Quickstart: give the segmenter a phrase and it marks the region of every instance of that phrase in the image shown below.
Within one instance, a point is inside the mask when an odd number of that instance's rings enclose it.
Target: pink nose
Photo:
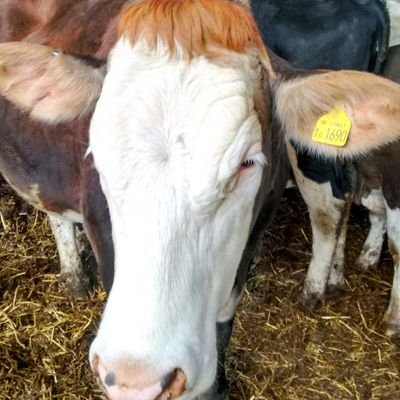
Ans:
[[[186,376],[181,369],[177,369],[161,377],[156,375],[147,367],[140,363],[133,363],[121,360],[109,363],[105,366],[101,361],[99,357],[95,356],[92,362],[92,368],[94,372],[98,377],[101,384],[104,388],[110,400],[173,400],[182,394],[185,389]]]

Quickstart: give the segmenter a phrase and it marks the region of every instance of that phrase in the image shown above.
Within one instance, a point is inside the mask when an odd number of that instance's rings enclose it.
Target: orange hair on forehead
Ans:
[[[222,48],[240,53],[242,53],[251,48],[259,48],[265,54],[264,46],[255,22],[248,10],[242,5],[225,0],[137,0],[121,14],[119,26],[119,36],[126,35],[133,44],[142,37],[151,49],[155,49],[159,39],[167,45],[171,54],[177,54],[177,44],[188,58],[198,55],[203,55],[209,57],[216,55],[215,48]]]

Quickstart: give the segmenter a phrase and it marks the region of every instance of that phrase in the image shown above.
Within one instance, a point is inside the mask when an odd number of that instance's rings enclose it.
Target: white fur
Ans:
[[[226,303],[223,308],[219,311],[217,319],[218,322],[221,323],[227,322],[233,318],[237,307],[242,298],[244,291],[244,286],[243,289],[240,293],[234,288],[231,293]]]
[[[378,189],[376,190],[372,190],[367,197],[362,198],[361,202],[369,211],[370,228],[367,239],[364,243],[362,250],[357,262],[362,269],[366,270],[377,265],[379,261],[386,231],[386,213],[382,190]]]
[[[400,43],[400,1],[398,0],[387,0],[387,4],[390,16],[391,27],[390,42],[390,47],[392,46],[399,45]]]
[[[192,60],[171,59],[161,43],[155,55],[140,43],[133,48],[124,38],[117,43],[110,57],[109,70],[90,128],[90,145],[110,209],[115,249],[115,278],[98,334],[91,347],[91,359],[98,354],[103,365],[119,358],[142,361],[151,366],[160,376],[178,367],[186,373],[188,391],[180,398],[191,399],[206,390],[213,382],[216,366],[215,328],[218,314],[228,303],[238,265],[248,236],[254,202],[260,183],[264,158],[257,154],[250,155],[256,162],[255,167],[238,174],[241,163],[254,145],[261,142],[261,128],[254,110],[253,98],[258,76],[251,56],[232,54],[236,68],[214,64],[201,56]]]
[[[385,322],[389,325],[386,331],[386,335],[391,336],[400,335],[400,208],[391,209],[386,203],[387,226],[387,230],[389,245],[394,261],[394,271],[390,302],[385,314]]]

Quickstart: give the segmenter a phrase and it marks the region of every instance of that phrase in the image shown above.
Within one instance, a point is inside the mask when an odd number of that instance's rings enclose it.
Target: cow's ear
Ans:
[[[6,98],[18,107],[28,112],[35,119],[52,123],[63,122],[77,118],[93,110],[101,91],[104,76],[102,70],[90,64],[87,60],[75,57],[49,47],[28,43],[14,42],[0,44],[0,94]]]
[[[368,73],[353,71],[328,71],[289,79],[276,82],[274,94],[275,110],[288,138],[303,147],[309,149],[312,153],[335,157],[353,158],[367,153],[381,146],[400,139],[400,85],[386,79]],[[350,125],[348,137],[345,144],[339,142],[345,139],[346,122]],[[314,139],[336,141],[336,145],[320,143]]]

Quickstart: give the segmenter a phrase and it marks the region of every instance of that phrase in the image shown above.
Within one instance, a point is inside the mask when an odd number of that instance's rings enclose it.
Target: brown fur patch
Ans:
[[[61,15],[54,19],[48,24],[25,39],[31,42],[44,44],[74,52],[78,54],[95,55],[99,48],[105,44],[102,38],[109,26],[113,18],[118,15],[123,5],[127,0],[82,0],[76,1]],[[112,41],[103,51],[103,55],[107,53],[117,38],[116,34]]]
[[[339,71],[335,72],[322,73],[278,83],[275,95],[277,112],[288,136],[314,153],[334,157],[338,156],[350,158],[362,155],[400,138],[400,85],[383,78],[365,72],[349,71]],[[332,110],[336,106],[344,107],[346,113],[352,122],[352,126],[347,144],[343,147],[337,147],[313,142],[311,138],[317,121],[322,115]]]
[[[388,244],[389,250],[393,258],[395,268],[400,266],[399,262],[400,260],[400,255],[396,245],[395,244],[392,240],[389,240]]]
[[[29,35],[36,30],[42,27],[59,16],[67,12],[68,8],[74,3],[74,0],[2,0],[0,7],[0,41],[7,41],[20,40]]]
[[[318,227],[319,232],[320,231],[322,235],[327,236],[333,235],[332,234],[332,232],[337,230],[337,227],[333,218],[328,214],[326,210],[318,209],[313,216],[314,221],[315,219],[315,223]]]
[[[19,5],[26,9],[27,13],[39,19],[41,23],[46,23],[56,14],[57,10],[61,7],[63,2],[59,0],[32,0],[28,1],[19,1]]]
[[[243,4],[236,4],[226,0],[188,0],[184,1],[170,0],[151,0],[145,1],[137,0],[122,13],[119,25],[119,35],[126,35],[133,44],[142,38],[146,41],[150,49],[156,49],[158,40],[163,41],[168,47],[172,55],[176,55],[179,46],[179,50],[184,52],[184,56],[189,58],[201,55],[212,58],[218,55],[216,48],[230,50],[236,52],[243,53],[252,48],[257,48],[265,53],[264,46],[256,24],[248,10]]]

